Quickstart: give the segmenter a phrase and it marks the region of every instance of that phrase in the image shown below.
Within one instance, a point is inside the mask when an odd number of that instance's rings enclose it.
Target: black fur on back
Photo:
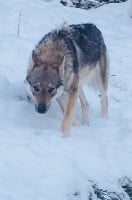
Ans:
[[[81,53],[81,60],[82,60],[84,64],[91,64],[96,63],[98,62],[100,57],[105,54],[106,48],[106,47],[104,43],[103,37],[100,30],[94,25],[89,23],[86,24],[81,24],[65,26],[58,30],[54,30],[43,37],[36,47],[44,43],[49,39],[55,40],[59,40],[63,39],[65,42],[70,52],[73,59],[73,66],[74,72],[77,72],[79,67],[79,64],[77,52],[77,46]]]
[[[83,61],[86,63],[90,63],[97,62],[106,49],[102,35],[100,31],[95,25],[91,24],[84,24],[82,25],[72,25],[74,31],[73,36],[75,41],[83,53]]]

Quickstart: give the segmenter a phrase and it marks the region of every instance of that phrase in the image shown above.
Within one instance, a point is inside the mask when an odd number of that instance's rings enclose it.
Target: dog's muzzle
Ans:
[[[40,104],[36,107],[35,107],[37,112],[41,114],[45,113],[45,111],[46,113],[48,109],[46,105],[44,104]]]

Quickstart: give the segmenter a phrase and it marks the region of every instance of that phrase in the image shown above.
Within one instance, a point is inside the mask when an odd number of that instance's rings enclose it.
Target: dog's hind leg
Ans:
[[[106,94],[106,90],[99,91],[101,92],[101,101],[102,113],[102,117],[107,118],[108,116],[108,99]]]
[[[109,67],[109,63],[108,58],[106,52],[101,58],[99,62],[99,68],[100,66],[99,74],[100,72],[99,77],[99,82],[101,97],[101,101],[102,113],[102,117],[103,117],[107,118],[108,116],[108,102],[107,93],[108,83]]]
[[[87,125],[89,125],[89,121],[88,112],[89,105],[87,100],[82,89],[83,88],[80,88],[79,97],[81,105],[82,113],[82,124]]]

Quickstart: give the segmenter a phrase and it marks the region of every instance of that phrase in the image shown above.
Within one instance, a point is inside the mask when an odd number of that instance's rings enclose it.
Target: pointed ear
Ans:
[[[63,83],[64,77],[64,72],[66,59],[66,56],[64,56],[63,61],[59,69],[59,73],[60,79]]]
[[[32,52],[32,57],[34,64],[38,66],[39,67],[42,63],[39,58],[39,54],[34,50]]]
[[[37,56],[34,50],[32,52],[32,58],[34,62],[35,63],[36,63],[37,57]]]

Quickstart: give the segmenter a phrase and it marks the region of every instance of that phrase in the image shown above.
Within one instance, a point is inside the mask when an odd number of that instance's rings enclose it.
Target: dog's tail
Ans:
[[[103,55],[101,57],[99,61],[99,71],[100,69],[99,74],[100,72],[99,87],[101,88],[99,88],[101,96],[101,103],[102,113],[102,117],[103,117],[107,118],[108,116],[108,103],[107,92],[108,86],[109,70],[109,58],[107,52],[105,51]]]
[[[100,79],[103,89],[107,91],[108,86],[109,72],[109,62],[110,64],[109,57],[107,51],[105,51],[103,55],[101,57],[99,61],[100,76]]]

